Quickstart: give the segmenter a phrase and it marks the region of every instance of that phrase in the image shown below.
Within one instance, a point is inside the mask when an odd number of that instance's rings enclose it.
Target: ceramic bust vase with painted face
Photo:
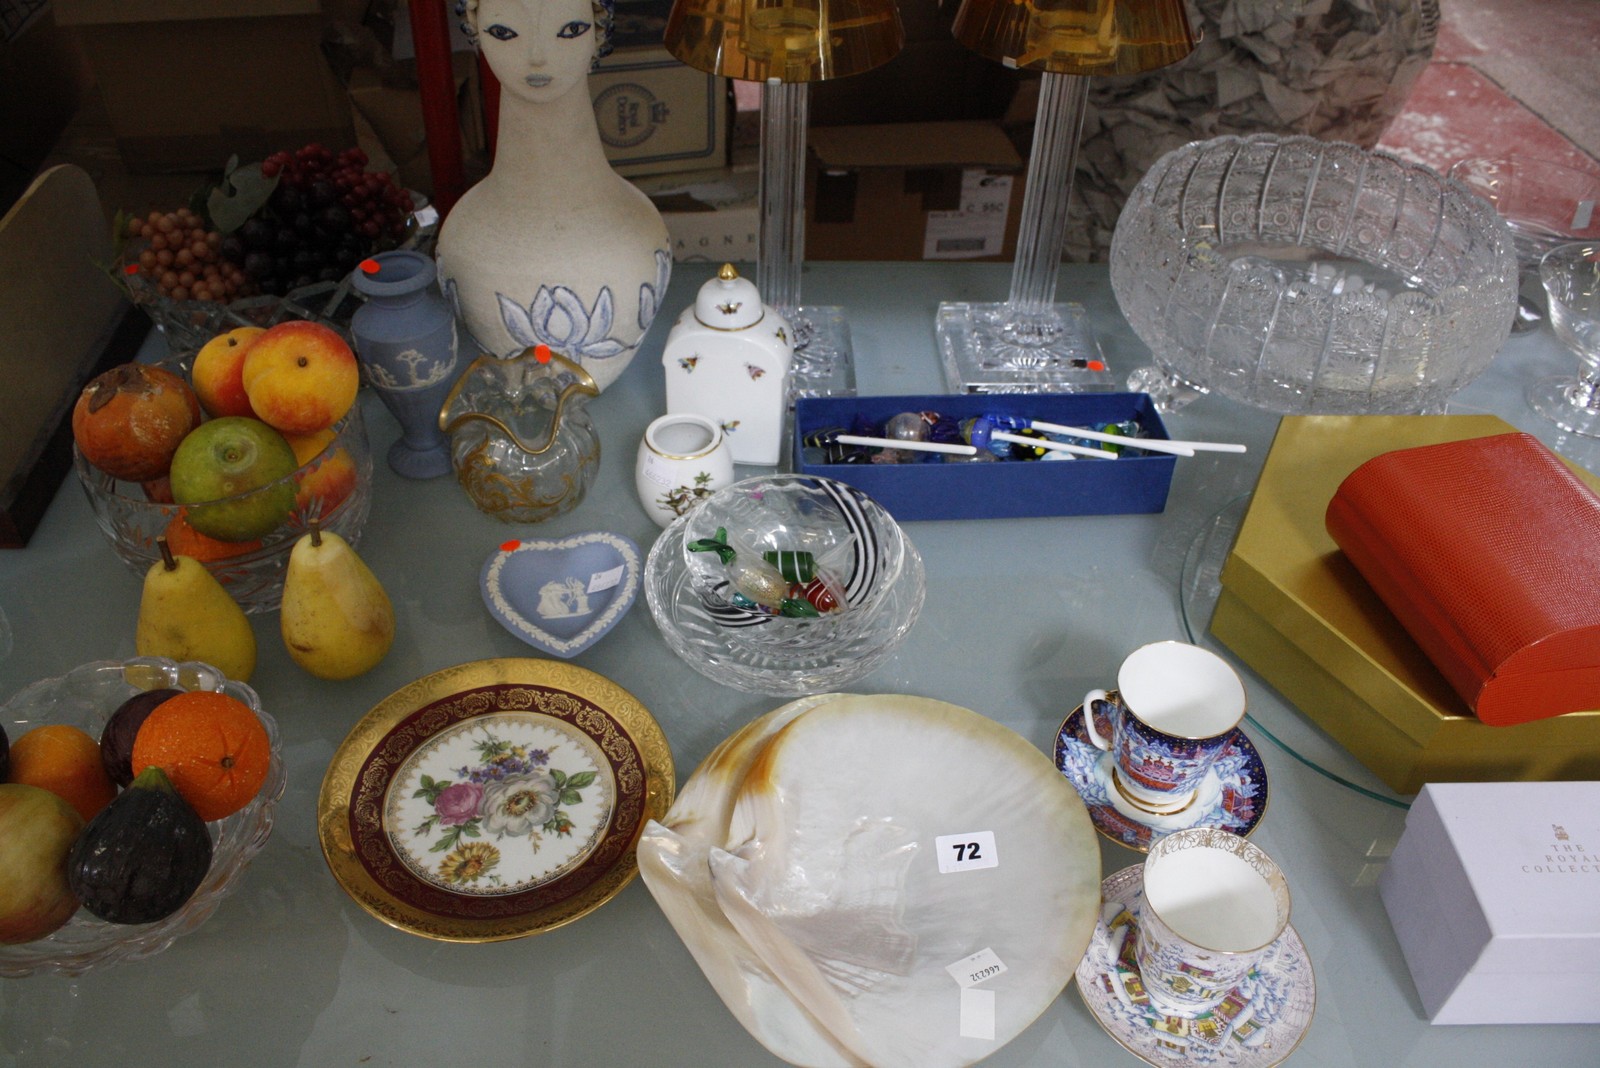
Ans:
[[[487,352],[508,358],[540,343],[581,365],[602,390],[623,372],[656,315],[670,276],[671,258],[667,229],[648,198],[614,171],[605,158],[586,80],[596,57],[607,50],[611,0],[464,0],[457,8],[502,87],[495,161],[490,173],[466,192],[446,218],[436,247],[440,283],[472,337]]]

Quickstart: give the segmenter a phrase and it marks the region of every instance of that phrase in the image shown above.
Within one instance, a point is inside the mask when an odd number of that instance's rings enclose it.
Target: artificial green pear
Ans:
[[[140,656],[158,656],[180,661],[199,661],[212,665],[230,678],[247,683],[255,667],[257,651],[255,637],[248,617],[226,589],[196,559],[172,553],[164,537],[156,539],[163,559],[152,566],[145,576],[136,629],[136,650]]]
[[[290,655],[305,671],[324,679],[347,679],[363,674],[381,662],[394,640],[395,618],[390,599],[373,573],[344,539],[313,524],[309,533],[302,536],[291,550],[285,578],[280,617],[283,640]]]

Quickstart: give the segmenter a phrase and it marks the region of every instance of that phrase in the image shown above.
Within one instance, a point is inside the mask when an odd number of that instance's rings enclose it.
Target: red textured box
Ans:
[[[1328,533],[1439,670],[1484,724],[1507,725],[1600,707],[1600,498],[1530,434],[1512,433],[1392,451],[1361,464],[1340,486],[1324,515]]]

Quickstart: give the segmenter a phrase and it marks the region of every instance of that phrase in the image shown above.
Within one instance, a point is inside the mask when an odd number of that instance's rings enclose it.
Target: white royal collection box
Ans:
[[[1379,881],[1379,890],[1427,1015],[1434,1024],[1600,1023],[1600,782],[1435,783],[1424,786],[1409,811],[1402,836]]]

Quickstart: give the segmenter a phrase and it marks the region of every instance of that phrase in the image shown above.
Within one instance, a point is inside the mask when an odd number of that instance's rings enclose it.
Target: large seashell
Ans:
[[[644,878],[725,1003],[760,1042],[792,1063],[939,1067],[967,1065],[990,1055],[1029,1025],[1063,990],[1089,942],[1099,903],[1099,845],[1081,800],[1044,754],[1010,730],[972,711],[923,697],[883,695],[818,697],[786,706],[731,736],[690,779],[659,832],[653,824],[639,850]],[[946,969],[985,949],[1006,967],[980,985],[995,996],[993,1039],[961,1035],[961,986]],[[994,834],[995,867],[940,872],[936,839],[985,831]]]
[[[647,822],[637,848],[640,876],[720,997],[744,1027],[778,1057],[809,1068],[857,1068],[863,1063],[839,1046],[805,1009],[789,995],[779,980],[744,942],[720,910],[711,883],[709,852],[724,844],[737,790],[747,771],[772,735],[809,709],[838,696],[827,694],[798,699],[748,724],[720,743],[688,779],[662,822]]]

